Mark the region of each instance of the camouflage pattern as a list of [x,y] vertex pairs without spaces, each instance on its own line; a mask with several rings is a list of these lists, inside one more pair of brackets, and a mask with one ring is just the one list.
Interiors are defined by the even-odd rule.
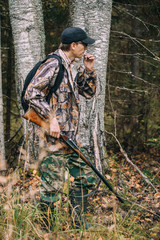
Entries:
[[[47,103],[46,96],[49,92],[51,87],[54,85],[59,69],[59,63],[57,59],[51,58],[41,65],[36,74],[30,83],[26,91],[24,99],[27,101],[28,105],[34,109],[43,119],[48,119],[52,116],[56,116],[62,133],[70,137],[80,146],[79,139],[79,117],[80,109],[79,94],[89,99],[95,94],[96,88],[96,81],[97,79],[95,70],[89,72],[82,66],[78,66],[78,64],[72,63],[62,50],[59,49],[54,52],[62,58],[62,63],[64,66],[64,76],[60,85],[56,92],[51,95],[50,104]],[[82,187],[90,188],[94,186],[96,179],[93,175],[93,171],[74,153],[70,153],[70,149],[63,143],[48,136],[41,149],[45,148],[48,156],[43,159],[41,163],[41,172],[42,172],[40,189],[41,199],[47,202],[52,202],[57,201],[58,193],[64,190],[65,172],[68,171],[72,178],[69,185],[70,189],[74,188],[74,189]],[[39,138],[42,140],[43,136]]]
[[[68,181],[68,177],[65,176],[66,171],[69,172],[69,178],[72,181],[69,181],[69,188],[74,190],[83,188],[90,189],[95,186],[96,182],[96,177],[94,173],[91,168],[84,163],[78,156],[75,152],[70,154],[51,154],[42,161],[40,167],[42,175],[41,176],[41,182],[40,191],[41,199],[44,201],[49,202],[53,202],[57,201],[59,193],[64,191],[65,181],[67,182]],[[86,153],[84,149],[80,149],[85,155],[87,157]]]
[[[96,72],[94,71],[89,73],[81,66],[77,67],[70,62],[72,61],[68,58],[66,56],[62,50],[59,49],[54,53],[62,57],[62,63],[65,67],[63,80],[56,92],[57,93],[53,93],[49,105],[46,101],[46,94],[48,94],[50,88],[54,85],[59,69],[59,64],[57,59],[52,58],[40,66],[35,76],[32,80],[27,89],[25,95],[25,99],[32,108],[43,118],[47,119],[52,114],[56,117],[60,126],[61,132],[71,138],[78,143],[79,135],[78,131],[79,121],[79,112],[80,108],[79,95],[80,94],[86,98],[90,98],[94,95],[96,87]],[[53,145],[55,145],[59,142],[48,139]],[[59,153],[67,153],[69,152],[61,152],[62,148]]]

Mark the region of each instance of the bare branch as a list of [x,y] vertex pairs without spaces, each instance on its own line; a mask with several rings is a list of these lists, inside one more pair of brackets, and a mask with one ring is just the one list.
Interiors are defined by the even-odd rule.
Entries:
[[[148,25],[149,26],[151,26],[157,29],[159,33],[159,30],[160,32],[159,26],[149,23],[139,18],[133,14],[128,11],[128,8],[127,10],[123,8],[115,7],[115,9],[118,9],[120,11],[124,12],[124,13],[129,15],[130,16],[143,24],[148,31],[149,31]],[[137,4],[136,7],[137,9]]]
[[156,85],[157,84],[150,83],[142,78],[134,75],[132,72],[121,71],[115,70],[111,70],[114,72],[125,74],[129,75],[130,76],[143,82],[154,87],[159,88],[160,86]]
[[120,11],[125,12],[125,14],[129,14],[128,15],[142,23],[149,32],[149,29],[144,21],[132,14],[128,11],[125,11],[127,10],[122,8],[116,7],[114,7]]
[[[137,92],[138,93],[146,93],[147,95],[148,91],[144,90],[131,89],[124,87],[122,87],[111,85],[108,86],[110,87],[124,91],[130,91],[132,93],[136,92],[135,93]],[[108,85],[108,84],[107,83],[107,85]]]
[[146,52],[148,52],[155,58],[159,60],[159,57],[156,56],[158,55],[154,53],[143,44],[139,41],[141,40],[139,40],[135,37],[131,37],[133,36],[126,34],[128,33],[118,31],[114,31],[112,30],[111,32],[120,34],[127,37],[133,41],[135,43],[137,43],[145,49],[148,51]]
[[111,99],[109,84],[110,76],[110,70],[109,68],[108,85],[108,91],[109,97],[108,95],[110,106],[111,104],[111,108],[113,112],[114,118],[114,124],[115,134],[112,133],[105,130],[105,134],[106,133],[114,137],[114,138],[118,144],[120,149],[120,151],[123,155],[127,161],[129,163],[135,168],[147,183],[152,186],[155,191],[158,192],[158,191],[154,186],[149,180],[146,175],[144,175],[141,171],[129,158],[127,154],[120,143],[117,137],[117,133],[116,120],[116,112],[113,107],[113,105]]
[[146,175],[144,175],[140,169],[130,160],[127,154],[123,148],[122,147],[119,141],[116,136],[112,133],[107,131],[105,131],[106,133],[113,136],[118,144],[121,152],[127,161],[129,163],[135,168],[147,183],[153,187],[156,192],[158,192],[158,191],[154,186],[149,180]]
[[[129,54],[125,53],[111,52],[109,53],[111,54],[115,54],[121,56],[132,56],[139,59],[139,60],[148,64],[156,68],[160,68],[159,67],[150,62],[147,61],[139,57],[141,56],[148,57],[150,57],[145,54],[136,53],[132,54],[131,53]],[[151,58],[153,60],[157,60],[155,58]]]

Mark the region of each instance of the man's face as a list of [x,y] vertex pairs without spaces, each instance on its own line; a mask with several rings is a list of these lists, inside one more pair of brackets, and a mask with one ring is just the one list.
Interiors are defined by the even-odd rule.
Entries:
[[88,48],[89,47],[85,44],[81,42],[76,42],[78,43],[73,43],[73,45],[72,52],[75,58],[79,58],[83,57],[84,53]]

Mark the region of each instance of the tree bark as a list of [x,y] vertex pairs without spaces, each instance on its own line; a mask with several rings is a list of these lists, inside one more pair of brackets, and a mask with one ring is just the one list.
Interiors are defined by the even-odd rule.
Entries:
[[20,101],[20,97],[23,86],[24,81],[26,76],[33,66],[38,61],[43,57],[45,52],[44,45],[45,40],[44,29],[43,19],[42,12],[41,0],[27,0],[23,1],[17,0],[9,0],[9,7],[10,17],[14,42],[15,56],[16,78],[16,83],[17,95]]
[[[20,98],[23,87],[24,81],[28,73],[39,60],[44,58],[45,52],[45,40],[44,25],[42,11],[42,7],[41,0],[27,0],[23,1],[17,0],[9,0],[9,10],[13,36],[14,41],[15,57],[15,69],[16,75],[15,73],[16,85],[17,97],[20,103]],[[28,128],[26,120],[23,121],[24,127],[24,135],[25,137],[30,129],[30,125]],[[21,104],[20,104],[21,114],[24,114],[21,108]]]
[[1,58],[1,14],[0,17],[0,170],[5,170],[6,168],[5,152],[4,135],[4,129],[3,112],[3,102],[2,85],[2,70],[1,61],[2,63]]
[[12,47],[12,35],[11,30],[9,30],[8,37],[8,44],[7,65],[7,82],[6,97],[7,95],[6,102],[6,127],[5,138],[6,140],[10,139],[11,122],[11,97],[12,83],[13,85],[12,78]]
[[70,25],[80,27],[86,31],[88,35],[96,39],[96,43],[94,45],[90,46],[88,52],[92,53],[95,57],[95,68],[98,75],[98,84],[95,97],[91,100],[87,100],[81,97],[81,108],[80,121],[81,137],[81,141],[84,147],[88,148],[94,157],[96,166],[98,170],[102,172],[102,165],[104,158],[104,147],[103,149],[104,141],[104,113],[105,97],[106,77],[107,63],[108,57],[109,41],[111,21],[112,0],[72,0],[70,3]]

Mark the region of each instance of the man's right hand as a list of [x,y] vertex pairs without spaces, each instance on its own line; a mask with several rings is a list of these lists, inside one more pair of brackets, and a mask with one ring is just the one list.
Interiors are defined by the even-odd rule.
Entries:
[[52,118],[50,121],[50,135],[55,138],[59,138],[60,136],[60,129],[59,124],[56,118]]

